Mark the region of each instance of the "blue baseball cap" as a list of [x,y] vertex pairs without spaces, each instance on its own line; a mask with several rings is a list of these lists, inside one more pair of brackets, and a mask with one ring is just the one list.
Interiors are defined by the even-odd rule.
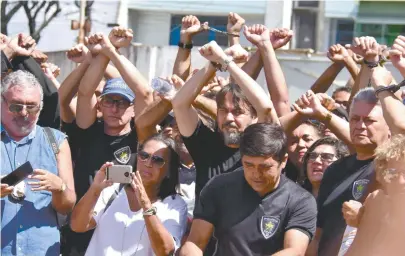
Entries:
[[135,94],[134,93],[128,86],[122,78],[115,78],[107,80],[103,90],[101,96],[102,97],[106,95],[115,94],[121,96],[126,99],[130,102],[133,102],[135,98]]

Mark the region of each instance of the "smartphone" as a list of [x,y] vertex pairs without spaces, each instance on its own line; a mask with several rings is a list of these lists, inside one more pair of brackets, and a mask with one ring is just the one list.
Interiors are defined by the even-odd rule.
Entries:
[[28,160],[27,162],[20,166],[12,172],[5,176],[6,177],[1,178],[0,183],[4,184],[8,184],[10,186],[14,186],[21,182],[23,180],[29,175],[33,172],[33,168]]
[[113,165],[115,166],[108,167],[106,173],[107,179],[113,181],[114,183],[118,183],[127,184],[131,183],[132,179],[131,172],[132,174],[132,166],[128,165]]

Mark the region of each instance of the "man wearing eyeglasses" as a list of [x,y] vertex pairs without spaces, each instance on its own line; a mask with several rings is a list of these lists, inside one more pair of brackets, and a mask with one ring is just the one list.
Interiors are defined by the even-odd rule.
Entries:
[[1,255],[59,255],[60,237],[56,212],[62,214],[68,214],[72,209],[76,200],[70,150],[69,145],[64,134],[54,129],[47,130],[37,124],[43,104],[43,93],[41,85],[33,75],[25,71],[17,71],[9,74],[2,80],[1,97],[1,121],[2,125],[1,140],[1,174],[6,176],[22,165],[27,166],[28,161],[34,170],[29,176],[21,181],[4,184],[1,184]]

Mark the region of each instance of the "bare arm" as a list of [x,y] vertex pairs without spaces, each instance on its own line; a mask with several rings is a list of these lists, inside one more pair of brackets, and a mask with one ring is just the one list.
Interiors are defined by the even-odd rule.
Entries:
[[304,256],[307,248],[310,241],[308,236],[301,231],[295,229],[291,229],[286,232],[284,238],[284,249],[272,255],[275,256],[292,256],[290,255],[299,256]]
[[302,125],[303,117],[304,116],[300,115],[297,111],[293,111],[279,118],[281,126],[283,127],[284,131],[287,134],[291,134],[301,123]]
[[76,202],[76,196],[74,184],[72,165],[71,158],[71,154],[69,145],[66,138],[62,143],[59,149],[59,152],[57,156],[57,164],[59,176],[66,185],[66,189],[62,192],[56,191],[52,193],[52,205],[56,211],[62,214],[66,214],[70,212],[73,208],[73,207]]
[[93,216],[94,209],[97,202],[100,196],[101,192],[92,186],[90,186],[89,190],[85,194],[80,200],[75,207],[71,215],[70,227],[74,232],[82,233],[95,228],[97,224]]
[[263,64],[260,52],[258,49],[248,60],[242,67],[242,70],[246,72],[252,79],[256,80],[258,77],[262,68],[263,68]]
[[151,243],[151,247],[156,255],[170,255],[174,252],[175,248],[173,238],[156,215],[150,216],[144,216],[145,223],[148,236]]
[[113,65],[109,64],[106,69],[104,74],[104,78],[107,80],[115,78],[117,78],[121,77],[121,74],[119,72]]
[[315,93],[325,93],[329,88],[338,75],[344,67],[341,63],[334,62],[328,67],[314,83],[311,87],[311,90]]
[[198,116],[197,112],[193,109],[192,105],[202,89],[215,74],[216,70],[209,61],[205,66],[205,67],[201,69],[187,81],[183,87],[176,93],[176,95],[172,101],[172,105],[176,116],[176,120],[181,134],[186,137],[188,137],[192,135],[196,128],[198,123]]
[[319,242],[322,235],[322,229],[317,227],[315,235],[313,239],[309,245],[307,250],[305,254],[305,256],[318,256],[318,252]]
[[199,219],[194,219],[192,223],[190,234],[186,242],[181,249],[179,255],[182,256],[197,256],[201,255],[202,256],[205,249],[208,243],[211,238],[214,228],[212,224],[206,221]]
[[216,101],[201,95],[198,95],[195,100],[193,104],[194,107],[201,110],[207,114],[212,118],[215,120],[217,116],[217,108]]

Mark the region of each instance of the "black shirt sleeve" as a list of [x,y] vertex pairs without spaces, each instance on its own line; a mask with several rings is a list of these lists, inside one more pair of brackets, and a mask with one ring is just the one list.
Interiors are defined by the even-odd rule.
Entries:
[[308,236],[311,241],[315,233],[316,225],[317,210],[316,201],[314,197],[310,193],[305,193],[297,202],[293,210],[290,215],[285,231],[292,229],[297,229],[308,235]]
[[218,133],[211,130],[200,120],[199,120],[196,128],[194,132],[191,136],[187,137],[182,136],[184,143],[197,166],[199,162],[211,160],[211,154],[216,148],[216,143],[223,143],[218,134]]
[[194,215],[193,219],[201,219],[206,221],[214,225],[215,227],[216,223],[217,213],[216,200],[218,197],[218,195],[216,195],[216,186],[215,182],[216,178],[210,180],[207,184],[202,190],[200,194],[199,200],[196,201],[195,207],[193,215]]
[[8,59],[6,55],[5,55],[3,51],[1,51],[1,78],[2,78],[7,75],[8,71],[11,69],[13,69],[13,67],[11,63]]

